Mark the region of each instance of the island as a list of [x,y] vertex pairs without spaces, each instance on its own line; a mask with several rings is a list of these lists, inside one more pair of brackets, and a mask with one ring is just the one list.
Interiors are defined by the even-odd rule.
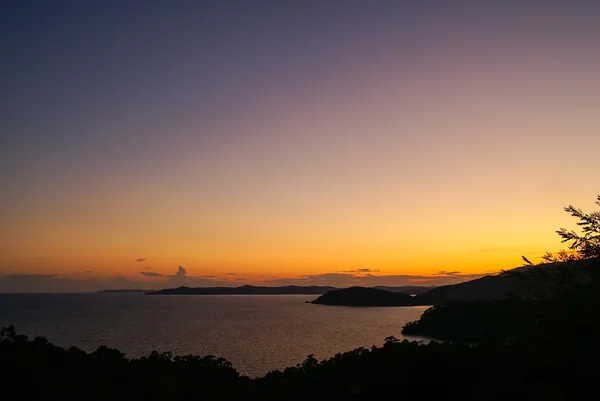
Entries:
[[[245,285],[237,287],[191,287],[183,286],[152,291],[147,292],[147,295],[319,295],[328,293],[328,292],[341,289],[330,286],[280,286],[276,287],[262,286]],[[385,287],[385,292],[408,294],[407,296],[414,294],[420,294],[434,287],[404,286],[406,287]]]
[[356,286],[345,289],[332,290],[319,297],[310,303],[324,305],[353,306],[412,306],[416,305],[414,298],[410,295],[373,288],[361,287]]
[[238,287],[189,287],[185,286],[148,292],[147,295],[305,295],[324,294],[336,288],[328,286],[283,286],[277,287],[257,286],[245,285]]

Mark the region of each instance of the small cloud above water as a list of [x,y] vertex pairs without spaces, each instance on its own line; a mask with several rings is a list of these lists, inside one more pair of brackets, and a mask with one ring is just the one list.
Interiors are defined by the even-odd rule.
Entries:
[[150,277],[164,277],[164,275],[160,273],[148,271],[143,271],[139,273],[141,274]]
[[341,273],[369,273],[378,272],[381,270],[377,269],[364,268],[360,268],[358,269],[341,271]]
[[282,278],[266,280],[262,281],[261,284],[268,285],[320,285],[338,287],[365,286],[369,287],[376,286],[409,286],[413,285],[436,286],[454,284],[478,278],[484,276],[484,274],[462,274],[457,271],[441,271],[432,275],[377,275],[366,273],[360,269],[356,269],[350,273],[346,272],[341,272],[327,273],[315,275],[307,275],[295,278]]
[[461,272],[457,271],[440,271],[436,273],[436,275],[443,276],[454,276],[461,275]]

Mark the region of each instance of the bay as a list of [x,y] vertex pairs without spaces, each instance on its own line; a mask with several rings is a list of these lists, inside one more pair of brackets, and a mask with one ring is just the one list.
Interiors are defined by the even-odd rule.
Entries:
[[[383,344],[386,337],[394,336],[402,340],[401,329],[406,322],[418,319],[426,307],[344,307],[307,304],[316,295],[198,295],[152,296],[130,293],[87,293],[83,294],[0,294],[0,326],[14,324],[19,333],[32,337],[42,336],[60,347],[76,346],[90,353],[102,344],[118,349],[129,357],[147,356],[151,351],[171,351],[176,355],[214,355],[229,360],[240,374],[256,377],[276,369],[283,369],[301,362],[311,353],[319,360],[357,348]],[[413,341],[421,338],[407,337]]]

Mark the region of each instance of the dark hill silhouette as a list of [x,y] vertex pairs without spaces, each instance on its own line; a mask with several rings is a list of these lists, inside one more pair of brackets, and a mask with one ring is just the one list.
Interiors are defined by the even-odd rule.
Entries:
[[394,292],[411,295],[420,294],[432,290],[436,286],[398,286],[400,287],[392,286],[376,286],[371,288],[373,288],[387,291]]
[[[478,342],[512,342],[515,337],[523,337],[525,332],[531,338],[541,337],[548,338],[565,335],[569,332],[584,332],[595,326],[600,327],[596,309],[600,292],[600,259],[596,258],[530,266],[509,271],[500,276],[503,280],[512,279],[521,287],[526,287],[525,296],[516,296],[503,299],[490,299],[450,301],[436,304],[424,312],[417,321],[407,323],[403,328],[403,334],[425,336],[443,340]],[[478,282],[474,286],[486,287]],[[481,288],[477,288],[476,294],[480,293]]]
[[[521,266],[496,275],[490,275],[462,283],[437,287],[416,296],[415,301],[421,305],[438,305],[450,302],[463,301],[467,302],[500,300],[512,298],[527,298],[536,297],[542,294],[553,281],[555,276],[568,274],[580,281],[586,281],[586,270],[581,268],[587,263],[584,259],[577,261],[550,263],[533,266]],[[526,280],[522,277],[524,273],[533,273],[540,277],[536,280]],[[571,270],[580,272],[576,275],[572,274]]]
[[[189,287],[183,286],[175,288],[157,290],[148,292],[148,295],[241,295],[245,294],[250,295],[281,295],[288,294],[307,295],[324,294],[330,291],[339,289],[339,288],[328,286],[284,286],[274,287],[245,285],[238,287]],[[375,288],[403,294],[417,294],[429,290],[434,287],[404,286],[402,287],[375,287]]]
[[304,294],[308,295],[317,294],[323,294],[336,288],[325,286],[291,286],[273,287],[245,285],[238,287],[195,287],[195,288],[183,286],[177,288],[165,289],[149,292],[148,295],[236,295],[267,295],[290,294]]
[[349,287],[351,288],[330,291],[310,303],[315,304],[330,305],[349,306],[410,306],[414,305],[414,298],[409,295],[372,288],[360,287]]
[[504,274],[493,275],[495,276],[490,275],[466,282],[450,285],[441,286],[420,294],[415,297],[415,301],[422,305],[433,305],[442,304],[447,302],[462,301],[493,300],[525,296],[528,292],[526,285],[514,277]]

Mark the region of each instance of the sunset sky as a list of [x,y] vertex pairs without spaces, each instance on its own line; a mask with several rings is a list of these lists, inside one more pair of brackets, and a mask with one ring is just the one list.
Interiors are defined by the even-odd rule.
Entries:
[[544,252],[564,248],[554,230],[575,227],[575,221],[561,209],[570,204],[592,211],[600,183],[600,1],[121,1],[4,1],[0,7],[0,274],[0,291],[93,290],[104,288],[264,284],[393,285],[450,283],[520,265],[522,254],[536,262]]

